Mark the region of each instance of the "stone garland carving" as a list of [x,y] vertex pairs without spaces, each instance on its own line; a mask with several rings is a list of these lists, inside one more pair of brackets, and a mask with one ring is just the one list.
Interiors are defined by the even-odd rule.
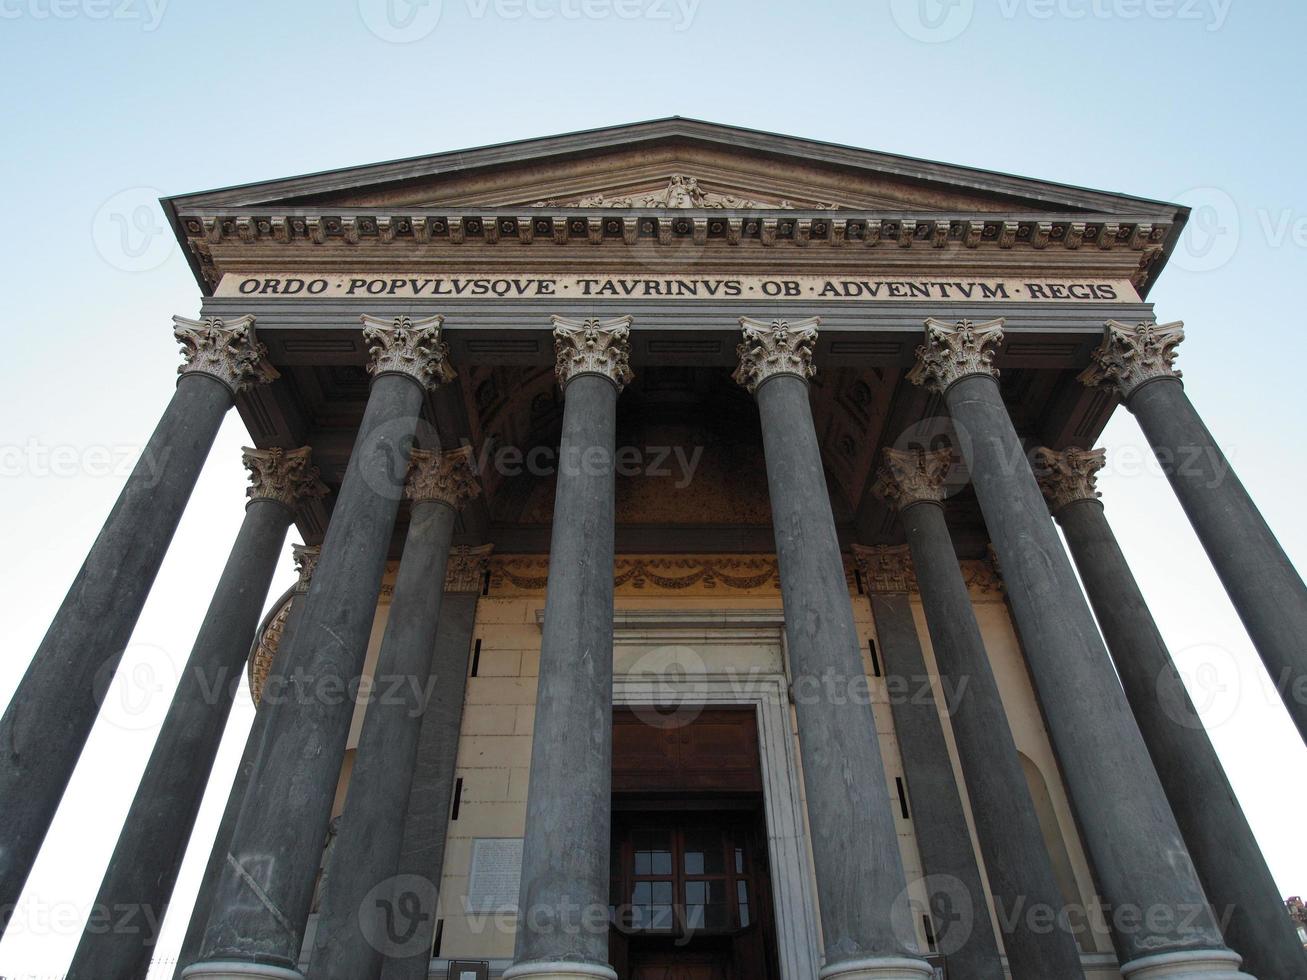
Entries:
[[211,317],[195,320],[173,316],[174,336],[182,348],[184,362],[178,369],[178,374],[201,373],[217,378],[237,394],[256,385],[270,383],[281,376],[269,361],[266,347],[257,340],[254,327],[255,318],[248,314],[228,323],[221,318]]
[[579,321],[553,315],[556,362],[556,374],[560,387],[565,388],[572,379],[583,374],[600,374],[610,379],[620,392],[634,377],[629,364],[629,335],[633,317],[626,316],[604,321],[592,318]]
[[[753,556],[749,557],[662,558],[630,557],[616,559],[614,585],[618,588],[681,590],[697,585],[707,589],[725,588],[749,590],[767,587],[779,589],[779,571],[775,557]],[[526,591],[543,591],[547,586],[548,556],[504,556],[492,562],[492,590],[510,587]]]
[[367,370],[374,377],[388,373],[400,373],[415,378],[424,388],[431,390],[454,379],[457,375],[449,363],[449,349],[442,339],[443,316],[437,315],[415,320],[405,314],[386,320],[363,314],[360,318],[364,325],[363,337],[368,346],[370,358]]
[[266,449],[242,448],[242,460],[251,477],[246,493],[251,500],[265,499],[279,502],[293,511],[304,500],[326,496],[330,492],[319,478],[319,469],[311,464],[311,449],[307,446],[291,450],[276,448]]
[[[673,173],[665,190],[652,194],[610,197],[602,193],[585,196],[573,203],[561,205],[556,201],[537,201],[533,207],[578,207],[697,209],[774,209],[793,210],[796,206],[787,200],[775,204],[714,193],[702,189],[696,177]],[[837,204],[817,203],[804,209],[809,210],[838,210]]]
[[753,394],[767,378],[782,374],[794,375],[806,381],[815,375],[813,360],[813,350],[818,334],[819,317],[811,317],[793,322],[779,319],[769,324],[746,317],[740,318],[743,340],[736,348],[740,363],[731,377]]
[[1183,322],[1178,321],[1159,326],[1154,322],[1142,322],[1133,326],[1110,319],[1106,322],[1103,342],[1091,355],[1091,364],[1078,376],[1081,382],[1090,386],[1115,386],[1124,399],[1145,382],[1157,378],[1182,378],[1182,373],[1173,367],[1177,354],[1176,348],[1184,339]]
[[932,318],[925,322],[925,343],[917,349],[918,364],[906,375],[909,381],[940,394],[960,378],[976,374],[987,374],[998,378],[998,370],[992,366],[996,348],[1003,340],[1003,319],[996,319],[978,324],[968,320],[949,323]]
[[418,449],[411,449],[409,467],[404,493],[412,501],[436,501],[444,503],[456,511],[460,510],[466,502],[478,496],[481,490],[473,460],[472,446],[466,446],[443,453]]
[[1100,449],[1087,451],[1072,447],[1060,452],[1041,447],[1035,450],[1034,457],[1039,485],[1049,503],[1051,511],[1055,514],[1067,505],[1080,500],[1098,500],[1101,496],[1096,486],[1097,474],[1105,465],[1106,450]]
[[930,452],[920,449],[901,451],[886,447],[883,452],[883,462],[872,489],[879,496],[897,510],[922,501],[942,502],[946,497],[945,481],[953,465],[953,451],[947,448]]

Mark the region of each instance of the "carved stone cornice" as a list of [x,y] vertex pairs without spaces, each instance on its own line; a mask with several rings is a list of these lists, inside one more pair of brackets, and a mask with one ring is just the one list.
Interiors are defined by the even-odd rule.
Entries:
[[[712,592],[722,589],[745,591],[761,590],[774,595],[779,592],[779,571],[776,558],[771,555],[694,556],[668,557],[658,556],[618,556],[614,559],[614,589],[637,593],[664,590],[682,592],[689,590]],[[512,590],[533,592],[546,590],[549,560],[547,555],[498,555],[491,562],[492,592]]]
[[255,316],[245,315],[229,322],[211,316],[197,321],[174,315],[174,336],[182,346],[184,362],[178,369],[179,376],[198,372],[214,377],[226,384],[235,395],[255,385],[271,383],[281,375],[269,362],[267,348],[257,340],[254,327]]
[[293,546],[292,551],[293,558],[299,577],[294,587],[294,591],[301,594],[307,593],[321,553],[321,546],[308,546],[301,544]]
[[1037,465],[1038,482],[1054,514],[1069,504],[1082,500],[1098,500],[1101,496],[1096,487],[1096,474],[1104,467],[1106,451],[1101,449],[1087,451],[1072,447],[1060,452],[1041,447],[1034,451],[1034,459]]
[[1158,378],[1182,378],[1182,373],[1173,367],[1177,353],[1175,349],[1184,339],[1183,322],[1178,321],[1162,325],[1147,321],[1133,325],[1110,319],[1106,322],[1103,342],[1091,355],[1091,364],[1079,376],[1080,381],[1089,386],[1115,386],[1123,399],[1128,398],[1143,383]]
[[855,561],[866,590],[873,593],[910,593],[916,591],[917,584],[908,545],[869,547],[855,544],[852,548]]
[[405,496],[412,501],[434,501],[443,503],[457,511],[469,500],[480,494],[481,490],[473,460],[472,446],[466,446],[447,452],[438,452],[414,449],[410,453],[409,469],[405,486]]
[[445,592],[478,593],[482,592],[494,547],[493,543],[477,546],[456,546],[451,550],[446,567]]
[[610,380],[620,393],[634,376],[629,363],[629,335],[633,317],[625,316],[603,321],[593,318],[578,321],[555,315],[551,318],[555,343],[556,363],[556,374],[560,387],[565,388],[576,377],[586,374],[602,375]]
[[324,497],[329,491],[319,478],[319,469],[311,464],[311,449],[307,446],[289,450],[274,448],[262,450],[247,447],[242,449],[242,461],[250,476],[250,485],[245,493],[250,500],[271,500],[282,504],[293,512],[303,500]]
[[883,452],[883,463],[878,472],[872,491],[898,511],[919,502],[942,502],[947,495],[945,483],[953,464],[953,451],[947,448],[929,452],[919,449],[903,451],[887,448]]
[[814,376],[813,350],[818,334],[819,317],[810,317],[792,322],[781,318],[768,323],[742,316],[740,320],[743,338],[737,349],[739,364],[732,378],[753,394],[763,382],[772,377],[784,374],[796,376],[805,382]]
[[907,374],[907,380],[941,394],[959,379],[978,374],[986,374],[997,378],[999,371],[992,365],[996,348],[1002,341],[1004,320],[1000,318],[977,324],[967,320],[950,323],[932,318],[925,321],[925,343],[917,349],[918,364]]
[[455,379],[456,375],[448,360],[449,351],[441,336],[443,316],[437,315],[415,320],[405,314],[388,320],[364,314],[360,318],[364,325],[363,337],[368,346],[370,358],[368,372],[374,377],[390,373],[404,374],[415,379],[428,391]]

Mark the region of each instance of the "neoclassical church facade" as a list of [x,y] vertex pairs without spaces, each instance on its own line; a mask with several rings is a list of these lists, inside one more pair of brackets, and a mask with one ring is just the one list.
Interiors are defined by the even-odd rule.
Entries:
[[[0,906],[13,908],[97,713],[96,687],[117,663],[224,415],[234,406],[249,433],[246,515],[100,888],[97,907],[166,909],[234,696],[259,704],[177,966],[178,978],[622,980],[1151,980],[1307,977],[1301,941],[1114,535],[1094,477],[1107,460],[1095,443],[1114,410],[1135,413],[1301,732],[1307,733],[1307,590],[1187,398],[1175,363],[1184,332],[1147,302],[1189,215],[1178,205],[676,118],[171,197],[162,202],[203,295],[174,325],[183,357],[176,391],[149,443],[163,470],[130,478],[0,724]],[[91,920],[68,977],[143,978],[154,951],[135,930],[96,928]],[[293,524],[299,583],[269,604],[268,589]]]

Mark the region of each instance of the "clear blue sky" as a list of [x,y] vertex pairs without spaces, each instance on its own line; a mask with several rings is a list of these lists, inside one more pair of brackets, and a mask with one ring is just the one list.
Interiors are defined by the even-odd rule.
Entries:
[[[1302,513],[1301,326],[1307,268],[1303,55],[1307,8],[1246,0],[918,0],[804,3],[734,0],[451,0],[409,7],[406,0],[199,3],[190,0],[0,0],[3,155],[5,354],[0,360],[0,500],[7,559],[0,572],[7,650],[0,664],[0,704],[8,698],[121,485],[121,465],[146,439],[169,395],[177,362],[169,317],[196,314],[199,292],[150,201],[172,193],[675,114],[1196,204],[1195,233],[1152,295],[1162,318],[1188,322],[1180,360],[1191,395],[1300,567],[1307,561]],[[240,426],[233,414],[223,431],[124,662],[135,684],[99,724],[0,955],[0,974],[58,975],[65,968],[169,697],[241,517]],[[1107,510],[1195,693],[1285,894],[1307,891],[1300,818],[1307,809],[1307,754],[1276,697],[1265,690],[1257,658],[1164,482],[1149,465],[1137,427],[1124,414],[1112,422],[1103,444],[1137,460],[1103,479]],[[174,950],[251,712],[240,699],[161,946]]]

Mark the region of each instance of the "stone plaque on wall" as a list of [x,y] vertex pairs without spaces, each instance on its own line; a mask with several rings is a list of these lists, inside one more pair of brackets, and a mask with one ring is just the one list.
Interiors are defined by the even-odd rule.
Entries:
[[468,906],[474,912],[494,912],[517,909],[523,849],[523,840],[519,838],[477,838],[473,842],[468,891]]

